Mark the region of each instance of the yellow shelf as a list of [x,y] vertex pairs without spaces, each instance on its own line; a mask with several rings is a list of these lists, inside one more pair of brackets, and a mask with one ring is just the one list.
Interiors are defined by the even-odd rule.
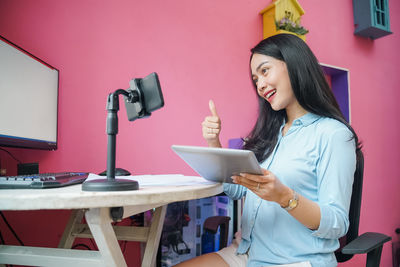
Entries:
[[291,32],[284,30],[276,30],[276,21],[280,21],[282,19],[286,17],[290,18],[291,21],[300,23],[300,19],[303,14],[304,16],[304,11],[297,1],[298,0],[273,0],[270,5],[269,5],[259,13],[262,15],[263,21],[263,38],[266,38],[270,36],[282,33],[287,33],[295,35],[305,41],[305,35],[301,35]]

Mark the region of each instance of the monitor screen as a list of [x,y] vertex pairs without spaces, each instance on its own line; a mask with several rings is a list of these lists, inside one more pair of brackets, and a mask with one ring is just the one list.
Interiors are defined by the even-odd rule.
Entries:
[[53,150],[57,149],[57,125],[58,103],[58,86],[59,74],[58,70],[4,38],[0,36],[0,146],[18,147],[40,149]]

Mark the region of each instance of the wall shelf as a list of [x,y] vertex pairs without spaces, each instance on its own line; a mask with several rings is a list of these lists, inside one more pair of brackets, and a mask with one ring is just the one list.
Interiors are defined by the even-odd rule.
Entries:
[[350,104],[350,98],[349,75],[349,70],[347,69],[321,63],[320,64],[324,72],[331,84],[331,88],[333,92],[341,110],[347,122],[351,123]]
[[356,27],[354,34],[360,36],[373,39],[373,40],[391,34],[390,28],[389,11],[388,0],[353,0],[353,7],[354,23]]
[[296,34],[296,33],[288,31],[281,29],[277,29],[276,23],[280,22],[282,19],[289,20],[297,25],[296,27],[301,27],[300,22],[301,16],[304,15],[304,10],[300,5],[297,0],[275,0],[260,12],[263,19],[263,39],[277,34],[283,33],[287,33],[295,35],[299,37],[305,41],[305,35]]

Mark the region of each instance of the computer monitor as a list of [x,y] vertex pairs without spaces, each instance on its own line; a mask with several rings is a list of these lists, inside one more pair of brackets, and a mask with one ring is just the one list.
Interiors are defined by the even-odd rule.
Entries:
[[0,35],[0,146],[17,147],[49,150],[53,150],[57,149],[57,126],[58,104],[58,89],[59,71],[47,63],[4,38]]

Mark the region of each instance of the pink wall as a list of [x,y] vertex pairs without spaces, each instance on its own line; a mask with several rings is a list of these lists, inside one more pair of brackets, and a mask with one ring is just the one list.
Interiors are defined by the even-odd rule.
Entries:
[[[104,171],[106,161],[105,106],[108,93],[119,88],[128,88],[130,78],[142,77],[154,71],[159,73],[166,106],[153,114],[151,118],[130,123],[126,120],[125,109],[121,105],[119,129],[117,140],[117,166],[126,168],[136,174],[153,173],[172,173],[195,174],[169,150],[172,144],[206,145],[201,137],[200,122],[208,113],[208,100],[213,98],[223,122],[222,140],[225,145],[228,139],[246,135],[253,123],[256,115],[256,102],[248,75],[249,49],[262,39],[261,17],[257,13],[269,4],[270,0],[238,1],[221,0],[216,1],[172,0],[166,1],[100,1],[0,0],[0,34],[19,45],[60,70],[59,149],[53,152],[18,149],[9,149],[23,162],[39,161],[41,172],[71,170],[97,172]],[[400,57],[398,53],[400,24],[400,2],[389,0],[392,35],[373,41],[354,36],[352,1],[325,1],[299,0],[306,12],[302,22],[310,31],[306,40],[322,63],[350,69],[351,105],[352,123],[364,144],[366,163],[362,214],[360,232],[377,231],[393,236],[395,240],[394,229],[400,226],[400,212],[392,210],[400,201],[400,178],[396,167],[400,161],[400,127],[397,119],[391,116],[400,113],[400,106],[395,101],[400,97],[398,67]],[[65,211],[45,211],[27,213],[13,212],[6,213],[17,231],[28,244],[38,243],[46,245],[56,245],[69,213]],[[44,215],[48,217],[54,239],[43,240],[41,230],[36,226]],[[138,266],[137,245],[128,245],[126,256],[130,266]],[[0,157],[9,174],[16,174],[16,163],[1,150]],[[387,243],[383,248],[382,266],[391,266],[391,244]],[[365,256],[357,256],[352,261],[353,266],[363,266]],[[34,231],[27,230],[28,221]],[[6,233],[6,240],[13,239]]]

